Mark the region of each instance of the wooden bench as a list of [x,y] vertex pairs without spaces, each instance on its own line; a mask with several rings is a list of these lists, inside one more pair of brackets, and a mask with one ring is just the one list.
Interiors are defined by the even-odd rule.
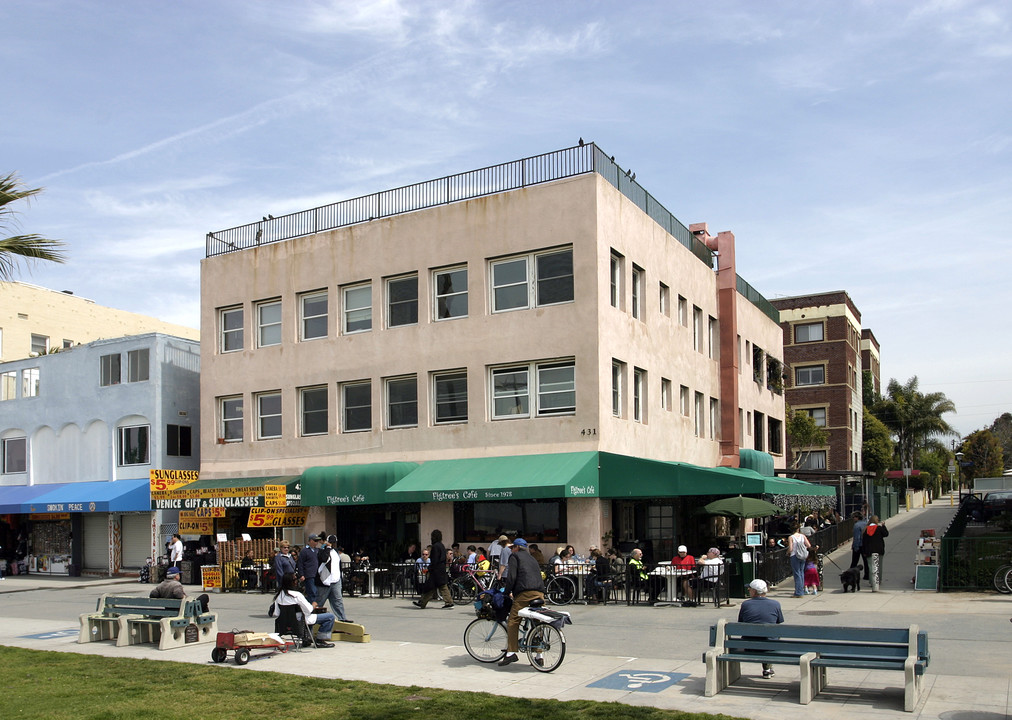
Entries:
[[741,677],[741,662],[799,665],[801,678],[800,703],[807,704],[827,686],[827,668],[850,668],[868,670],[894,670],[904,672],[904,711],[914,711],[919,698],[922,678],[930,660],[927,634],[914,625],[904,629],[804,626],[784,624],[759,624],[730,622],[723,618],[710,628],[710,648],[702,656],[706,666],[705,696],[712,697]]
[[80,621],[79,643],[115,639],[118,647],[142,643],[158,643],[159,649],[164,650],[193,643],[215,642],[217,632],[216,617],[215,613],[202,613],[199,600],[187,598],[182,599],[117,596],[105,594],[98,599],[96,612],[81,614]]

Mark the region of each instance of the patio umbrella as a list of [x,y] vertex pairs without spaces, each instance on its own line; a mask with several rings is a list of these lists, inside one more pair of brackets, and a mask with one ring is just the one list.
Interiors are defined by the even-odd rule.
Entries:
[[739,496],[720,499],[707,504],[702,509],[705,514],[737,517],[742,518],[753,518],[773,516],[781,512],[779,508],[771,503],[757,498]]

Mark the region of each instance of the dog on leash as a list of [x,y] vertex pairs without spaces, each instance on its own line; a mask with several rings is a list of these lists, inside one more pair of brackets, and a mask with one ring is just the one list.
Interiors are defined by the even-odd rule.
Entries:
[[840,574],[840,579],[842,583],[844,593],[848,592],[848,588],[857,593],[860,589],[861,575],[861,571],[859,567],[854,567],[846,570]]

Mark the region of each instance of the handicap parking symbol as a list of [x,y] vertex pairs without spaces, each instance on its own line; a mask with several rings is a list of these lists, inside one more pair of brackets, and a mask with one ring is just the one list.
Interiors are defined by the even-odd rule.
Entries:
[[77,637],[79,634],[79,629],[68,629],[66,630],[60,630],[43,633],[20,636],[20,638],[29,639],[40,639],[38,640],[55,639],[69,637]]
[[588,685],[587,687],[602,688],[629,691],[658,693],[689,676],[689,673],[660,672],[631,670],[626,670],[607,676]]

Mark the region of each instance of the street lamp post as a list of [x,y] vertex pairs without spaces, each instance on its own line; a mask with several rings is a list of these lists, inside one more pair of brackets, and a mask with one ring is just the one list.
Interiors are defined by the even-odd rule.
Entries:
[[[964,457],[964,453],[960,452],[955,452],[954,456],[956,460],[956,473],[957,473],[956,477],[958,478],[958,474],[962,465],[962,458]],[[961,484],[958,481],[957,484]]]

